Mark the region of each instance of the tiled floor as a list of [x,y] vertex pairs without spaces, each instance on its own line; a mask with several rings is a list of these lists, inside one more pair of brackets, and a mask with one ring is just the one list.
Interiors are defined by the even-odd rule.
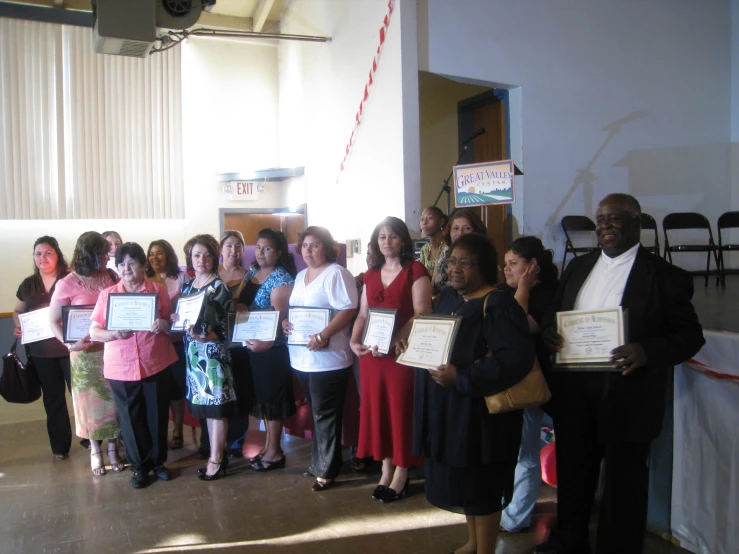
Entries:
[[[303,476],[311,444],[304,439],[286,438],[288,468],[260,475],[246,468],[242,459],[235,462],[228,478],[210,483],[197,481],[194,470],[202,464],[188,435],[186,449],[171,453],[169,464],[177,477],[171,482],[156,482],[143,490],[132,490],[128,484],[130,471],[96,478],[90,474],[88,452],[75,444],[70,459],[58,463],[51,460],[43,421],[27,421],[0,425],[0,553],[154,553],[179,552],[322,553],[393,553],[449,552],[466,541],[466,528],[463,517],[433,508],[425,502],[421,472],[412,472],[411,495],[399,503],[384,505],[369,498],[378,476],[348,473],[341,474],[341,485],[323,493],[310,492],[311,479]],[[530,532],[500,538],[498,554],[530,553],[532,545],[544,538],[555,514],[554,490],[546,486]],[[650,535],[645,552],[649,554],[683,552]],[[249,436],[250,451],[257,452],[263,435],[252,431]],[[5,404],[2,411],[15,407]]]

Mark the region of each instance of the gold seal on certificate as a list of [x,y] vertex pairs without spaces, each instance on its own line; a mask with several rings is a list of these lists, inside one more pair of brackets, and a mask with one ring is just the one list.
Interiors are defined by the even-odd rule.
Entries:
[[54,336],[51,330],[49,308],[48,307],[17,315],[19,320],[22,332],[22,344],[27,344],[51,338]]
[[371,348],[377,345],[379,353],[388,354],[391,346],[397,309],[386,309],[370,308],[368,314],[362,337],[362,344]]
[[397,362],[404,365],[428,369],[435,369],[441,365],[449,363],[452,349],[461,318],[453,316],[429,315],[422,315],[414,319],[411,331],[407,341],[407,349],[398,357]]
[[288,320],[293,326],[291,333],[288,337],[288,345],[308,345],[311,336],[321,332],[329,324],[331,317],[331,310],[324,308],[298,307],[291,307],[288,311]]
[[106,325],[107,330],[149,331],[157,317],[158,293],[110,293],[108,299]]
[[240,312],[236,313],[233,328],[232,342],[237,343],[249,340],[272,341],[276,339],[277,331],[279,320],[279,311],[266,310],[264,311],[256,311]]
[[612,368],[611,355],[612,350],[626,343],[624,320],[624,313],[621,306],[615,308],[557,312],[557,331],[562,337],[564,341],[561,351],[556,354],[556,369],[564,369],[586,371],[622,370]]
[[62,321],[63,343],[75,343],[83,339],[89,335],[89,331],[91,324],[91,316],[95,305],[77,305],[75,306],[62,306]]
[[176,331],[185,331],[188,326],[195,325],[199,319],[206,292],[205,290],[192,296],[180,297],[177,304],[175,312],[180,318],[171,325],[171,330]]

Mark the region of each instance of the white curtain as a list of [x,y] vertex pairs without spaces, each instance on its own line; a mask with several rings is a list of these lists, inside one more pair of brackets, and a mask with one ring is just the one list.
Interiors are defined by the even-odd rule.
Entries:
[[0,214],[3,219],[102,218],[184,218],[182,172],[180,51],[177,47],[144,59],[102,55],[93,52],[91,29],[6,19],[0,19],[0,123],[0,181],[4,194]]

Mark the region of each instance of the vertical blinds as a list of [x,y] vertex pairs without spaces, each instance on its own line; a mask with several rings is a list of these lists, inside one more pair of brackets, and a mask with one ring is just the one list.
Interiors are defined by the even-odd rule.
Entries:
[[180,51],[177,47],[145,59],[101,55],[93,52],[91,30],[83,28],[0,18],[0,219],[114,218],[184,218],[182,163]]

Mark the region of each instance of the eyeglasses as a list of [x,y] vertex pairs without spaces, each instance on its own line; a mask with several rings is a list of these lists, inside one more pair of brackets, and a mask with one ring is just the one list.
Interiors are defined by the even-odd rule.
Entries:
[[470,269],[474,265],[476,264],[476,261],[470,260],[465,260],[453,258],[449,258],[446,262],[447,267],[452,268],[458,266],[464,270]]

